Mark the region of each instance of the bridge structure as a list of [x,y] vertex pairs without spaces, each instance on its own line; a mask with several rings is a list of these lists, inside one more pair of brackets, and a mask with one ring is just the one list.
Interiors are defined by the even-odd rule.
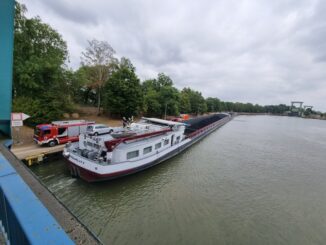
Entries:
[[310,114],[308,110],[312,111],[313,107],[312,105],[303,105],[304,102],[300,101],[291,101],[291,105],[289,114],[287,115],[292,116],[300,116],[298,117],[307,116],[309,114]]
[[11,116],[12,94],[12,81],[13,59],[13,51],[14,29],[14,0],[1,0],[0,3],[0,106],[1,104],[0,113],[0,131],[6,135],[10,135],[10,122]]
[[13,58],[14,24],[15,0],[0,0],[0,244],[22,245],[27,244],[98,244],[101,242],[75,217],[41,184],[24,164],[14,156],[10,150],[12,141],[2,137],[1,135],[10,136],[12,96]]
[[[291,101],[291,109],[290,107],[291,115],[294,116],[302,116],[303,112],[303,103],[305,102],[299,101]],[[296,106],[297,105],[299,106]]]

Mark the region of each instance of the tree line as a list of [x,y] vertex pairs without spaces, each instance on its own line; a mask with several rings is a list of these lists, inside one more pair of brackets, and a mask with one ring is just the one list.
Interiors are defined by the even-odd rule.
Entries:
[[43,123],[62,118],[63,113],[72,112],[76,104],[97,106],[99,114],[104,113],[117,117],[142,115],[160,117],[164,115],[178,115],[182,113],[201,114],[209,112],[226,111],[257,113],[283,113],[290,108],[285,105],[278,105],[262,106],[257,104],[221,101],[217,98],[204,98],[201,92],[188,87],[178,90],[169,76],[160,72],[157,77],[143,81],[138,78],[135,67],[128,58],[124,57],[118,59],[113,48],[105,41],[92,40],[88,42],[88,46],[81,55],[81,66],[75,71],[67,67],[68,55],[67,45],[60,34],[50,26],[42,21],[39,17],[27,18],[25,14],[27,10],[24,5],[16,3],[15,9],[14,44],[13,99],[13,110],[24,112],[31,115],[30,123]]

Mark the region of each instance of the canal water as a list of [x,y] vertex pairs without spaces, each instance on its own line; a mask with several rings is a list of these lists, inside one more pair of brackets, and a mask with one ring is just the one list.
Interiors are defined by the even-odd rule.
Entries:
[[62,202],[105,244],[249,244],[325,244],[326,238],[326,121],[286,117],[266,116],[239,116],[180,155],[155,167],[134,175],[110,182],[90,184],[78,179],[71,179],[62,159],[57,161],[34,167],[33,171],[57,198]]

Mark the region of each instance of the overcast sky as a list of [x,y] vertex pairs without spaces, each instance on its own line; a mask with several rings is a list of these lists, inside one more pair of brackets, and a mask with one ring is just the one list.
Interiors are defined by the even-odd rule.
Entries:
[[142,80],[155,77],[159,72],[163,72],[171,77],[178,88],[189,87],[201,91],[205,97],[211,96],[230,101],[249,102],[263,104],[289,104],[291,100],[302,100],[307,105],[313,105],[316,110],[326,111],[326,1],[319,0],[276,0],[272,1],[252,0],[241,1],[237,0],[202,0],[198,1],[180,0],[149,1],[143,0],[19,0],[28,7],[28,16],[40,16],[42,20],[60,32],[67,43],[70,57],[69,66],[75,69],[79,66],[81,53],[87,45],[87,40],[95,39],[108,41],[115,50],[118,57],[124,56],[129,58],[136,67],[136,72]]

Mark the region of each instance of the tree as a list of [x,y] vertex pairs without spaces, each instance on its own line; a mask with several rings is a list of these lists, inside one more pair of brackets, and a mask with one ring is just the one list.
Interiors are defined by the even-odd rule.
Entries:
[[114,70],[117,66],[117,60],[114,56],[115,52],[113,48],[105,41],[99,41],[95,39],[88,41],[89,46],[87,47],[85,52],[82,52],[82,66],[87,66],[90,68],[89,77],[91,87],[96,89],[97,93],[97,98],[98,114],[100,114],[101,100],[101,91],[106,82],[107,82],[110,75]]
[[191,105],[189,97],[190,96],[186,93],[181,92],[180,94],[180,98],[179,109],[181,113],[190,113],[191,111]]
[[161,116],[161,105],[159,101],[159,94],[156,90],[152,88],[149,88],[143,92],[144,94],[144,114],[146,115],[157,116]]
[[265,111],[265,112],[275,114],[282,114],[290,110],[290,107],[284,104],[281,104],[277,105],[267,105],[264,107]]
[[158,76],[157,81],[160,86],[160,87],[164,87],[168,86],[171,87],[173,86],[173,82],[171,78],[163,73],[159,73]]
[[[193,90],[189,88],[184,88],[181,92],[181,96],[188,96],[190,103],[190,113],[201,114],[207,112],[207,107],[206,102],[204,98],[200,92]],[[183,95],[184,94],[186,95]]]
[[91,68],[87,66],[83,66],[76,70],[77,71],[67,70],[65,72],[66,82],[73,101],[76,103],[81,104],[89,104],[93,105],[97,102],[96,91],[96,90],[89,85],[89,79]]
[[219,99],[217,98],[208,97],[206,100],[207,107],[207,111],[210,112],[214,112],[221,111],[221,103]]
[[[116,115],[129,117],[137,115],[141,112],[143,101],[142,91],[139,79],[136,75],[133,66],[126,66],[124,62],[121,62],[117,67],[110,77],[108,83],[105,84],[104,89],[104,93],[105,107],[108,112],[112,115]],[[130,60],[127,64],[131,64]]]
[[159,73],[157,78],[144,81],[142,85],[144,96],[144,107],[146,115],[157,116],[162,116],[166,114],[171,115],[179,115],[179,91],[173,86],[173,82],[171,78],[163,73]]
[[124,67],[128,69],[133,72],[135,72],[136,69],[129,59],[125,57],[122,57],[120,60],[120,67]]
[[174,87],[169,85],[165,85],[164,87],[163,85],[159,93],[159,101],[161,105],[161,115],[175,115],[173,116],[179,115],[179,91]]
[[[30,123],[48,122],[60,118],[64,112],[68,112],[72,110],[72,103],[68,83],[70,76],[64,65],[68,55],[66,44],[59,33],[47,24],[43,23],[39,17],[33,18],[27,18],[25,14],[27,10],[25,6],[16,2],[15,9],[15,24],[14,29],[15,33],[14,48],[13,96],[13,110],[22,111],[33,116],[27,121]],[[69,92],[64,95],[61,92]]]
[[63,71],[63,66],[68,54],[66,44],[59,33],[48,25],[42,22],[39,17],[29,19],[25,17],[26,7],[16,2],[15,8],[14,43],[14,64],[13,81],[14,79],[13,93],[14,97],[25,96],[39,96],[43,93],[48,90],[50,86],[58,81],[58,78],[62,77]]

